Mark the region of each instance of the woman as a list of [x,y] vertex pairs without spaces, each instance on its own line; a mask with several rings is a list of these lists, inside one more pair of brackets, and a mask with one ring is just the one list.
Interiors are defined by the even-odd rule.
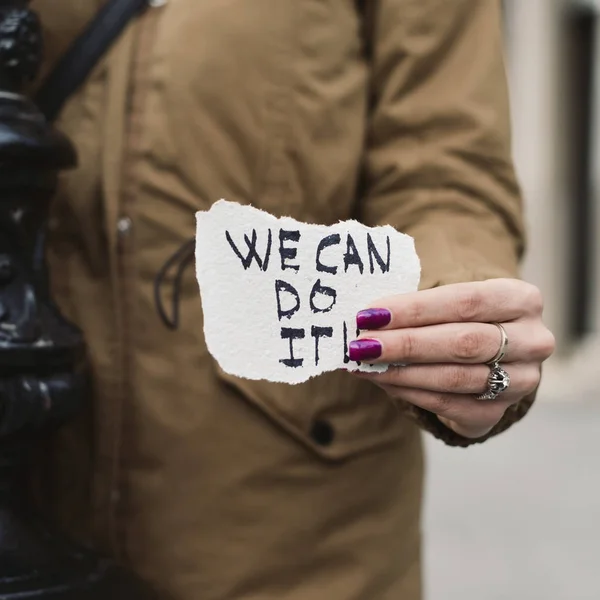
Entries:
[[[60,434],[53,457],[52,500],[70,530],[127,563],[172,599],[417,600],[420,596],[421,428],[457,447],[478,443],[506,429],[528,411],[539,380],[540,366],[552,351],[553,339],[543,324],[540,293],[516,278],[523,249],[522,206],[510,156],[509,123],[498,2],[489,0],[377,0],[358,4],[352,0],[174,0],[156,3],[128,29],[63,112],[58,124],[74,141],[80,154],[80,167],[65,178],[54,208],[50,260],[55,291],[65,313],[82,327],[88,341],[95,378],[94,410],[87,421]],[[333,373],[294,387],[235,379],[219,370],[204,346],[199,295],[191,268],[180,286],[168,290],[173,272],[155,281],[158,273],[194,233],[194,213],[222,197],[309,222],[330,223],[353,217],[370,225],[391,224],[414,237],[423,268],[421,292],[382,300],[357,317],[363,333],[352,346],[355,359],[405,361],[413,366],[376,376]],[[100,1],[34,1],[44,24],[50,66],[95,13]],[[163,297],[174,294],[182,319],[177,331],[169,331],[157,316],[154,285]]]

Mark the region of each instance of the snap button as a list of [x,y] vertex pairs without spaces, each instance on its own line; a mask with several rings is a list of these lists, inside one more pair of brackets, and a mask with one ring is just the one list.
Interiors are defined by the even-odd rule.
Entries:
[[117,230],[120,235],[125,235],[129,233],[132,227],[132,222],[131,218],[127,217],[123,217],[118,220],[117,225]]
[[314,442],[322,446],[327,446],[331,445],[335,437],[335,433],[332,425],[328,421],[319,419],[314,422],[310,431],[310,435]]

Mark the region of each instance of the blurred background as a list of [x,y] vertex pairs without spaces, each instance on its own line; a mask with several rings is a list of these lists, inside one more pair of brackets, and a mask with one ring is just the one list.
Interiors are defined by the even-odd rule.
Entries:
[[485,445],[468,450],[450,449],[431,439],[426,440],[429,459],[425,523],[426,547],[426,600],[600,600],[600,0],[504,0],[507,62],[511,89],[514,155],[526,201],[529,229],[529,249],[523,276],[540,287],[546,299],[545,320],[557,337],[558,350],[546,367],[537,405],[524,422]]

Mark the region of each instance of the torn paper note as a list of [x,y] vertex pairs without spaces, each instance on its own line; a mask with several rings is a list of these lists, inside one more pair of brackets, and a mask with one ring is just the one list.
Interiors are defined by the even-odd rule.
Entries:
[[415,291],[420,279],[420,265],[412,238],[389,227],[369,228],[355,221],[341,222],[332,226],[308,225],[287,217],[279,219],[259,209],[219,200],[209,211],[197,213],[196,267],[204,314],[204,329],[208,350],[226,373],[243,378],[298,383],[324,372],[338,369],[385,370],[385,366],[372,367],[348,361],[347,346],[356,336],[356,313],[381,297]]

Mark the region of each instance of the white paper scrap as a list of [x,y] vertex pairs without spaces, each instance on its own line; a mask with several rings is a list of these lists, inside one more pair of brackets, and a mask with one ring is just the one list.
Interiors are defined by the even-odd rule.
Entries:
[[349,361],[347,345],[356,338],[356,313],[380,298],[417,290],[420,277],[420,262],[416,253],[413,239],[389,226],[370,228],[355,221],[340,222],[331,226],[306,224],[287,217],[279,219],[259,209],[221,200],[207,211],[197,212],[196,270],[204,314],[204,331],[208,350],[225,372],[245,379],[300,383],[324,372],[344,368],[350,370],[383,371],[387,365],[372,366]]

